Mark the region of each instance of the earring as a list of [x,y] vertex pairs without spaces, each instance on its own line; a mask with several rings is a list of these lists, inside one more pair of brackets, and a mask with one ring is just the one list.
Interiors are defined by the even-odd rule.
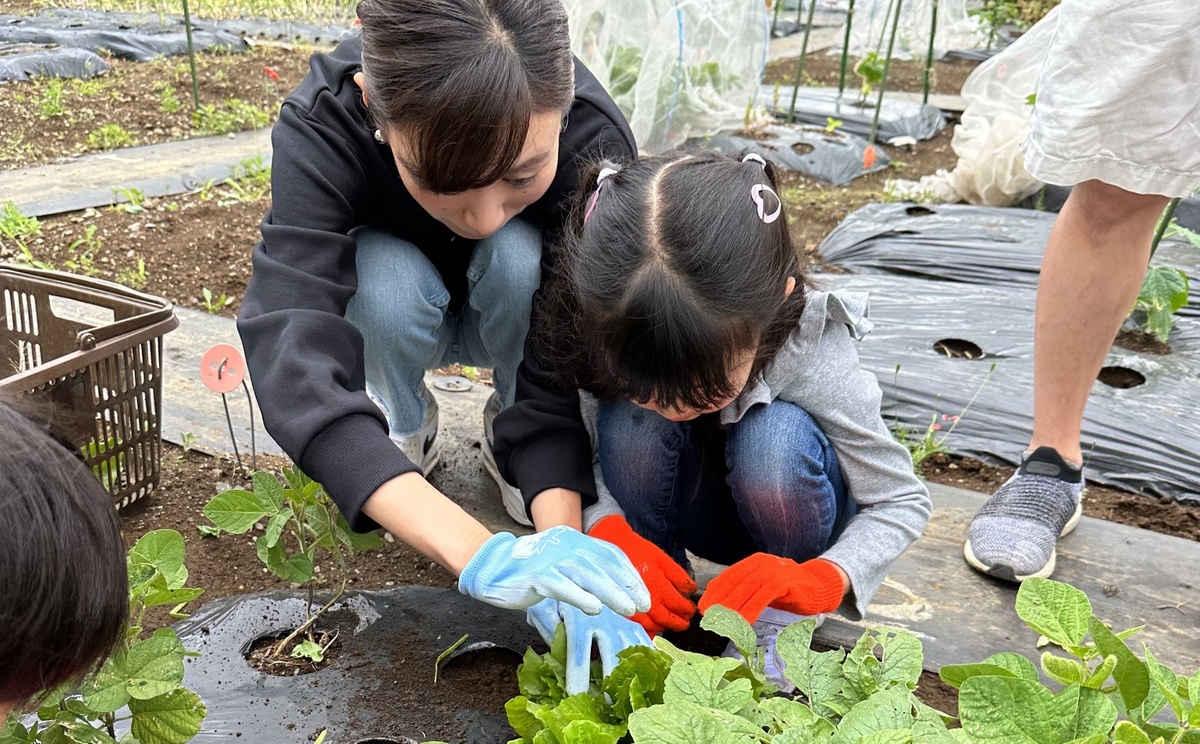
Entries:
[[374,133],[374,137],[377,143],[381,144],[385,144],[386,141],[382,132],[380,129],[375,129]]

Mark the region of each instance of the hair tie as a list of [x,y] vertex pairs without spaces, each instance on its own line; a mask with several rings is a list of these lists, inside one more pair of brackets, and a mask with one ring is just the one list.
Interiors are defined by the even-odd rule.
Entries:
[[618,171],[616,169],[605,167],[599,173],[596,180],[597,186],[590,199],[583,218],[585,223],[587,222],[595,208],[604,182],[610,177],[616,175]]

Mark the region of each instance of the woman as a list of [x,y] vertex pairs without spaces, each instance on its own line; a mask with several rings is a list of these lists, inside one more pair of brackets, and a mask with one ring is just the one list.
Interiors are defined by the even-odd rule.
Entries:
[[566,600],[594,615],[605,605],[627,616],[648,603],[645,587],[619,550],[578,533],[578,498],[559,491],[537,496],[528,512],[519,493],[502,485],[511,514],[552,530],[522,539],[490,532],[422,477],[437,462],[437,409],[421,380],[425,370],[455,361],[495,367],[496,392],[484,424],[514,398],[513,378],[522,353],[532,295],[540,281],[541,242],[560,229],[580,161],[635,152],[628,126],[594,77],[571,57],[565,12],[557,0],[364,0],[359,6],[362,34],[311,60],[311,73],[285,102],[273,133],[273,205],[262,224],[263,241],[254,249],[254,273],[238,322],[266,427],[294,461],[325,488],[356,531],[382,526],[460,576],[460,590],[501,607],[526,608],[545,598]]

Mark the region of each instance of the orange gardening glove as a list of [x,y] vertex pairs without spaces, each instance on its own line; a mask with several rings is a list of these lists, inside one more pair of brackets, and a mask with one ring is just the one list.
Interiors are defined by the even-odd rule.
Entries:
[[635,614],[630,619],[638,623],[652,636],[667,630],[681,632],[688,628],[697,608],[687,596],[698,588],[686,571],[657,546],[635,533],[626,520],[621,515],[610,515],[597,522],[587,535],[610,543],[621,549],[640,574],[651,596],[651,607],[648,612]]
[[717,604],[738,612],[749,622],[755,622],[767,606],[802,615],[814,615],[831,612],[839,606],[844,596],[845,590],[841,573],[833,563],[820,558],[798,563],[789,559],[765,553],[755,553],[729,567],[710,582],[698,604],[702,613]]

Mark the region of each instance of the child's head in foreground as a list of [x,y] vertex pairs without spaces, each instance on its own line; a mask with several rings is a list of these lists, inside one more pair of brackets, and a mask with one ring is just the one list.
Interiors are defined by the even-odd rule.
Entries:
[[0,729],[5,714],[30,702],[41,692],[80,678],[104,659],[124,636],[128,612],[128,590],[125,554],[113,502],[77,452],[64,441],[48,433],[48,428],[0,401]]
[[569,346],[547,342],[566,378],[602,397],[623,397],[673,420],[685,420],[726,407],[768,364],[796,326],[804,306],[803,275],[776,189],[773,169],[757,155],[734,158],[707,152],[675,152],[596,170],[592,186],[581,189],[552,284],[544,330],[556,335],[571,327],[573,339]]

